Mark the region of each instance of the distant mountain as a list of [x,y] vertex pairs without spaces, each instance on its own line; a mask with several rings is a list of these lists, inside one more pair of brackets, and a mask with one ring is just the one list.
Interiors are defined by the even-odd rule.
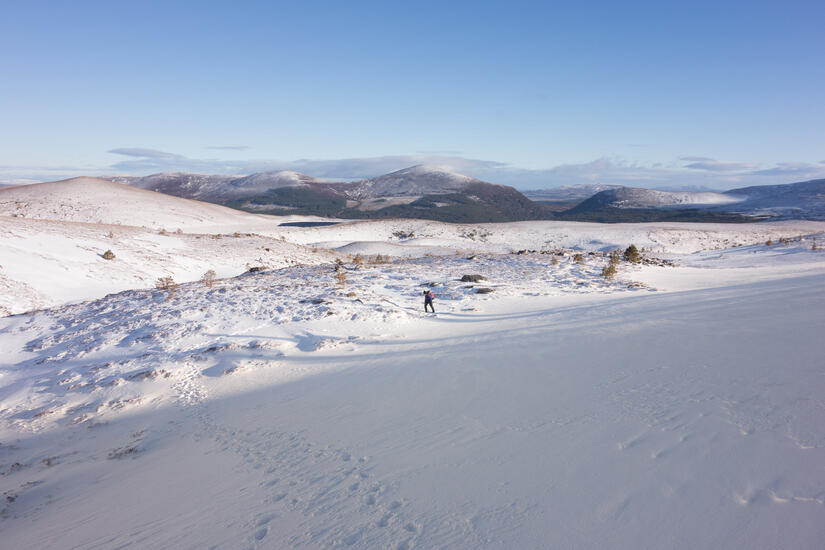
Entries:
[[334,182],[322,181],[300,173],[291,171],[265,172],[243,177],[231,176],[216,176],[182,173],[166,173],[143,177],[123,177],[111,178],[116,181],[177,196],[212,202],[251,212],[274,214],[305,214],[347,218],[379,218],[402,217],[462,222],[507,221],[552,218],[551,210],[531,201],[513,188],[491,184],[455,172],[443,167],[418,165],[377,177],[353,182]]
[[754,186],[730,190],[726,194],[743,197],[742,201],[736,204],[731,210],[758,216],[768,216],[774,219],[825,219],[825,179],[820,179],[781,185]]
[[564,203],[582,201],[602,191],[621,188],[617,185],[603,184],[586,184],[584,185],[561,186],[555,188],[531,190],[523,191],[523,194],[532,200],[542,202]]
[[583,211],[608,207],[617,208],[649,208],[694,207],[699,208],[712,205],[730,204],[743,201],[744,197],[727,194],[710,192],[676,192],[662,191],[644,188],[619,187],[599,192],[580,204],[576,209]]
[[806,182],[767,186],[754,186],[717,193],[713,192],[670,192],[639,188],[622,188],[606,190],[598,193],[563,214],[569,219],[585,219],[603,221],[644,221],[681,219],[685,220],[752,221],[756,219],[825,219],[825,180],[813,180]]
[[105,178],[115,182],[139,188],[163,193],[179,197],[203,200],[207,197],[219,191],[223,186],[238,176],[207,175],[179,172],[168,172],[143,177],[123,176],[116,176]]
[[400,196],[419,196],[460,192],[468,186],[484,182],[455,172],[445,168],[434,166],[418,165],[374,178],[360,181],[350,194],[351,198],[358,199],[372,199],[381,197]]
[[496,185],[457,173],[444,167],[419,165],[377,177],[353,182],[330,182],[292,171],[263,172],[246,176],[205,175],[184,173],[166,173],[143,177],[117,177],[115,181],[176,196],[211,202],[250,212],[270,214],[299,214],[346,218],[414,218],[458,222],[481,222],[556,219],[609,222],[658,221],[706,221],[737,222],[758,219],[825,219],[825,179],[782,185],[750,187],[723,192],[667,191],[606,185],[573,186],[522,193],[510,187]]

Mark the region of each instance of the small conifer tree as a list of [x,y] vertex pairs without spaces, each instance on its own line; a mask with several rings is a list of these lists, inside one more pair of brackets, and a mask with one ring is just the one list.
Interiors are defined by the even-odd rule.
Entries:
[[638,250],[634,244],[630,244],[624,252],[623,256],[626,261],[633,263],[637,263],[641,262],[641,256]]

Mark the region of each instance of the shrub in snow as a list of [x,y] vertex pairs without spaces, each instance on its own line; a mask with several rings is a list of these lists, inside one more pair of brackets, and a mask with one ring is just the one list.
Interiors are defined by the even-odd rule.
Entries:
[[177,288],[177,284],[170,275],[165,277],[161,277],[157,279],[155,286],[156,289],[164,290],[168,290],[172,291]]
[[363,263],[363,259],[360,254],[356,254],[352,260],[355,265],[362,265]]
[[108,260],[112,260],[115,258],[115,254],[110,250],[108,250],[103,253],[102,258]]
[[576,253],[573,257],[573,261],[580,264],[584,263],[584,259],[582,254],[580,253]]
[[203,274],[200,280],[206,287],[211,288],[213,285],[216,276],[216,272],[213,270],[209,270]]
[[609,263],[602,269],[601,276],[608,279],[613,277],[616,273],[616,268],[613,262]]
[[479,274],[466,274],[461,277],[460,282],[478,282],[487,280],[485,277]]
[[335,276],[336,280],[339,285],[344,286],[344,285],[346,281],[346,273],[343,271],[337,271]]
[[638,249],[632,244],[628,246],[623,255],[625,260],[634,263],[639,263],[642,259]]
[[773,241],[770,239],[768,239],[765,243],[766,246],[771,246],[773,245]]
[[550,263],[554,266],[557,266],[559,262],[558,261],[558,260],[554,255]]

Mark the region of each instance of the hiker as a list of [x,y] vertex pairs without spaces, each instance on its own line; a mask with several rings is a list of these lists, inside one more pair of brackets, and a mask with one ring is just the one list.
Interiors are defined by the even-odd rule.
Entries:
[[424,308],[426,313],[427,311],[428,304],[433,313],[435,313],[433,305],[433,301],[434,295],[431,290],[424,290]]

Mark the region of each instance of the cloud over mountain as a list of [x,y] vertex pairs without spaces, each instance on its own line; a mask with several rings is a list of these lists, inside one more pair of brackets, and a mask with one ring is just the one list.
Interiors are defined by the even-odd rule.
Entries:
[[[194,158],[182,154],[145,147],[119,147],[107,151],[121,158],[106,166],[62,166],[58,167],[14,166],[0,166],[0,182],[24,179],[46,181],[75,176],[144,175],[162,172],[189,172],[205,174],[241,175],[284,170],[297,171],[319,179],[340,180],[368,179],[416,165],[437,165],[482,180],[523,189],[543,189],[574,185],[610,185],[670,189],[710,189],[721,190],[750,185],[772,185],[825,177],[825,162],[794,162],[786,161],[769,164],[727,160],[695,155],[682,156],[665,163],[646,163],[618,157],[603,156],[586,162],[565,163],[541,169],[530,169],[499,161],[469,158],[446,151],[421,151],[417,154],[351,158],[282,160],[271,158]],[[212,151],[239,152],[249,148],[243,145],[215,145],[206,148]]]

